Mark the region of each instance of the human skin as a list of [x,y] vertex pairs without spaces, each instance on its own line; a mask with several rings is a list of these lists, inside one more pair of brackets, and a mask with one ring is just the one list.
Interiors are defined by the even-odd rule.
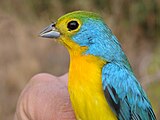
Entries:
[[68,94],[67,86],[68,74],[66,74],[60,77],[56,77],[52,75],[44,73],[40,73],[42,74],[35,75],[29,82],[23,90],[19,98],[17,105],[15,116],[14,120],[75,120],[75,117],[72,109],[71,104],[69,97],[69,92]]

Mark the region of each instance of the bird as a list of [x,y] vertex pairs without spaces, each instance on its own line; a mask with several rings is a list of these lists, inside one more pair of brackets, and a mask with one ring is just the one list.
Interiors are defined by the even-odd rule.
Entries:
[[77,120],[157,120],[153,110],[150,102],[145,92],[142,87],[138,81],[124,52],[119,41],[105,22],[101,16],[95,13],[87,11],[74,11],[64,15],[43,30],[40,34],[41,37],[48,38],[52,38],[56,39],[61,44],[66,47],[69,53],[70,57],[69,74],[68,89],[73,109]]

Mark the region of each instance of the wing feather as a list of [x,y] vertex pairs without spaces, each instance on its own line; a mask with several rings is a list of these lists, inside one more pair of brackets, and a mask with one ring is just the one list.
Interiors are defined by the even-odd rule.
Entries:
[[118,119],[121,120],[156,120],[156,118],[151,106],[151,105],[145,93],[135,77],[132,71],[130,70],[128,70],[124,67],[113,63],[109,63],[103,67],[102,74],[102,79],[104,92],[105,96],[113,111],[117,116]]

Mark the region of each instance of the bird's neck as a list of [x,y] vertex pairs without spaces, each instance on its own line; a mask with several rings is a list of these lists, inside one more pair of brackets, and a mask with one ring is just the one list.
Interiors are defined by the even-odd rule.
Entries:
[[73,86],[80,85],[82,83],[84,88],[85,84],[86,85],[90,84],[94,82],[94,84],[102,84],[100,78],[101,80],[101,76],[102,68],[106,62],[107,61],[103,60],[99,57],[92,55],[86,55],[85,53],[88,48],[88,47],[83,46],[85,47],[80,46],[68,38],[66,37],[67,38],[62,37],[60,41],[68,50],[70,55],[70,60],[69,77],[69,86]]
[[103,60],[95,56],[89,55],[84,55],[80,52],[76,52],[72,51],[71,53],[70,51],[70,60],[69,77],[69,86],[75,86],[75,87],[79,85],[82,85],[84,87],[89,85],[90,84],[97,84],[101,85],[102,84],[100,78],[101,80],[101,76],[102,68],[106,62]]

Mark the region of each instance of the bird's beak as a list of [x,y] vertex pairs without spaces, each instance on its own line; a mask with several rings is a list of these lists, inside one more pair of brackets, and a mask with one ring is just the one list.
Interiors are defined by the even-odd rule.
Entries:
[[40,31],[40,36],[46,38],[56,38],[60,37],[60,31],[59,33],[55,27],[55,23],[53,23],[47,27],[41,32]]

